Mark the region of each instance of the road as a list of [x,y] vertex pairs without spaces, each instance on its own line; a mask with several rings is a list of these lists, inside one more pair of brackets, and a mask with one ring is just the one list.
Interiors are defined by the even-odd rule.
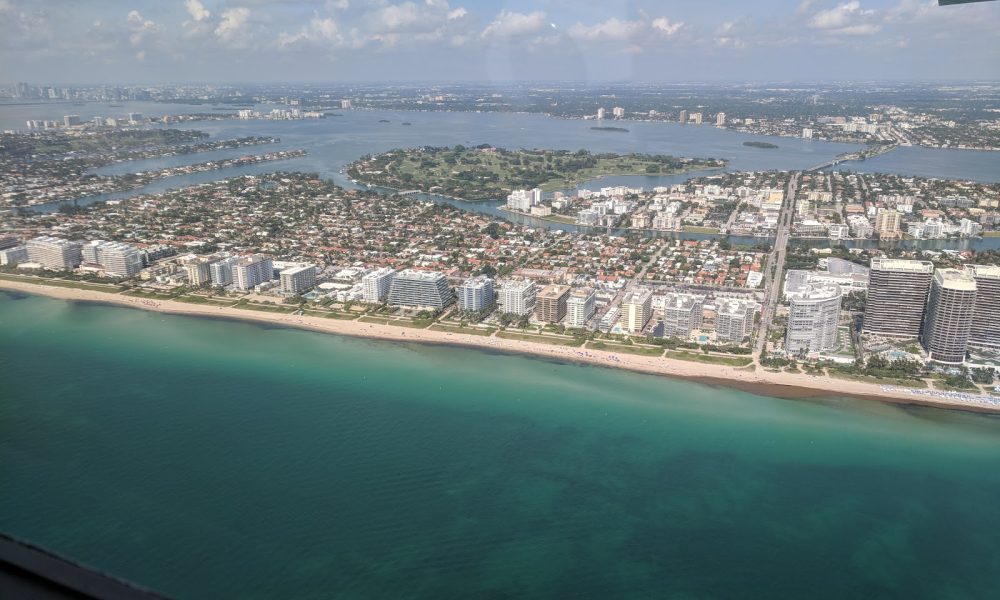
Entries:
[[795,172],[791,176],[786,192],[786,196],[779,215],[775,244],[768,258],[764,292],[765,297],[761,313],[761,317],[755,339],[754,352],[755,360],[759,360],[759,356],[764,349],[768,336],[769,327],[774,317],[781,294],[782,284],[782,276],[787,256],[787,247],[791,232],[794,215],[794,210],[798,181],[800,173]]

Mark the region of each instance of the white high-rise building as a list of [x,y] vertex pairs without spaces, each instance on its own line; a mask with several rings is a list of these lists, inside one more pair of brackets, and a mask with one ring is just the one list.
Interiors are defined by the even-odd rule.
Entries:
[[238,260],[234,257],[230,257],[214,262],[209,265],[210,279],[213,286],[227,286],[233,283],[233,266]]
[[499,307],[502,313],[523,316],[532,314],[537,299],[537,286],[531,280],[509,280],[501,284],[499,292]]
[[458,289],[458,295],[459,309],[463,311],[472,312],[479,312],[491,309],[495,305],[494,283],[492,279],[484,275],[480,275],[466,280]]
[[95,240],[82,246],[81,252],[83,261],[100,265],[109,277],[127,278],[137,276],[142,268],[142,256],[138,249],[126,243]]
[[786,351],[791,354],[807,354],[831,350],[837,348],[837,334],[841,308],[842,290],[838,285],[822,286],[807,284],[787,292],[790,308],[786,337]]
[[383,267],[369,273],[362,278],[363,292],[363,301],[372,304],[376,304],[384,302],[388,296],[395,273],[393,269],[387,267]]
[[726,120],[726,112],[719,112],[716,116],[716,126],[721,127],[725,126]]
[[317,268],[313,265],[302,265],[282,270],[279,274],[280,288],[280,293],[291,295],[302,293],[316,286],[317,274]]
[[621,325],[624,330],[629,333],[641,333],[645,327],[652,315],[652,291],[644,288],[638,288],[627,293],[623,299],[621,305]]
[[802,131],[802,138],[805,139],[813,139],[814,135],[814,130],[811,128],[803,128]]
[[722,343],[741,344],[753,332],[754,318],[758,305],[753,301],[734,299],[715,300],[717,306],[715,327],[717,340]]
[[595,313],[595,292],[589,288],[575,288],[570,293],[567,303],[567,313],[565,321],[566,327],[573,328],[584,328]]
[[448,285],[447,279],[442,273],[430,271],[422,271],[407,269],[398,273],[393,277],[388,298],[388,305],[410,308],[428,308],[440,310],[451,304],[454,300],[454,295],[452,290]]
[[605,117],[605,110],[603,107],[599,107],[601,108],[598,108],[596,116],[598,120],[603,120]]
[[665,296],[663,312],[663,337],[675,337],[685,340],[689,338],[693,331],[701,329],[703,324],[704,305],[705,297],[701,295],[678,293],[670,293]]
[[625,115],[625,111],[623,107],[617,106],[612,109],[613,118],[618,119],[623,119]]
[[45,268],[55,270],[71,270],[79,266],[82,260],[81,243],[50,236],[42,236],[29,240],[26,244],[28,256],[28,261],[40,264]]
[[273,280],[273,262],[271,258],[263,255],[255,255],[248,257],[240,257],[233,263],[232,270],[234,287],[243,291],[253,290],[257,285]]
[[513,190],[511,194],[508,195],[506,205],[509,209],[527,213],[533,205],[533,194],[526,190]]
[[387,267],[383,267],[369,273],[362,278],[363,292],[363,301],[372,304],[376,304],[384,302],[388,296],[395,273],[393,269]]

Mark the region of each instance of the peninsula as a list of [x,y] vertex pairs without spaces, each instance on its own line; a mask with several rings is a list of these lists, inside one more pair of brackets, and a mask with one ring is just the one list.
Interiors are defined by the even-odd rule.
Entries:
[[470,201],[482,201],[506,197],[512,190],[537,187],[545,191],[563,189],[594,178],[612,175],[668,175],[690,171],[723,167],[727,162],[719,159],[680,158],[666,155],[591,153],[585,150],[573,152],[565,150],[510,150],[483,145],[472,148],[459,145],[452,147],[428,147],[394,150],[377,155],[364,157],[348,166],[347,173],[352,179],[369,185],[442,194]]

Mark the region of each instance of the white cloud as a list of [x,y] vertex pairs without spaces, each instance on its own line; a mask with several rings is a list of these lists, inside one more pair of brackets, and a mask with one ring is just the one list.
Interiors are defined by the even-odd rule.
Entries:
[[211,14],[199,0],[185,0],[185,8],[194,20],[198,22],[203,21],[211,16]]
[[534,11],[528,14],[502,10],[486,28],[481,33],[482,38],[502,38],[523,36],[537,33],[547,26],[546,15],[541,11]]
[[318,44],[333,46],[341,44],[343,40],[340,34],[340,30],[336,22],[331,18],[321,18],[315,15],[309,23],[301,28],[297,33],[291,34],[283,32],[279,35],[277,42],[278,48],[285,49],[301,45]]
[[881,25],[875,22],[875,10],[862,9],[859,0],[852,0],[839,4],[833,8],[822,10],[814,14],[807,23],[810,28],[817,29],[835,35],[871,35],[881,30]]
[[659,17],[652,22],[652,28],[668,36],[674,35],[684,27],[684,22],[671,22],[667,17]]
[[587,41],[618,41],[631,39],[638,34],[646,27],[642,21],[623,21],[613,17],[603,22],[590,26],[586,26],[578,22],[569,29],[569,35],[574,38]]
[[469,12],[463,7],[459,7],[447,13],[447,20],[453,20],[460,19],[466,16]]
[[241,7],[236,8],[228,9],[221,13],[221,21],[214,31],[215,35],[224,43],[232,43],[236,45],[242,45],[246,41],[240,37],[244,33],[250,14],[249,8]]

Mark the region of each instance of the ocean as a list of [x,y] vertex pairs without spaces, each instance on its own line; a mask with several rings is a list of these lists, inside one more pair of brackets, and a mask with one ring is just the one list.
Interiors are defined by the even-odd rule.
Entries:
[[0,292],[0,530],[176,598],[674,597],[679,598],[992,598],[1000,585],[1000,421],[997,417],[840,398],[787,400],[672,379],[463,348],[360,340],[248,323],[188,317]]

